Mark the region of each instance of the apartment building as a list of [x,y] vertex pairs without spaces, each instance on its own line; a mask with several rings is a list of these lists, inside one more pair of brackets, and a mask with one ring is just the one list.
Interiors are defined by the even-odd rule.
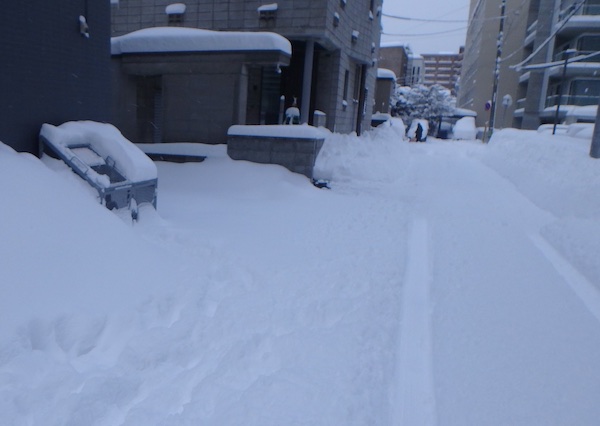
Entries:
[[[485,106],[492,100],[500,24],[501,0],[471,0],[469,16],[469,22],[462,66],[459,90],[457,96],[457,106],[478,112],[476,122],[478,127],[484,127],[490,120],[490,110]],[[513,126],[513,114],[516,107],[519,73],[510,67],[523,60],[524,50],[523,42],[528,24],[530,0],[506,0],[505,18],[501,49],[502,53],[499,69],[496,116],[494,122],[497,128]],[[508,105],[500,105],[501,100],[508,95],[513,101]]]
[[[186,100],[188,107],[209,103],[216,99],[229,98],[229,102],[237,102],[234,113],[227,109],[227,124],[277,124],[281,98],[285,108],[297,104],[301,112],[301,121],[312,123],[314,110],[326,113],[326,125],[330,130],[344,133],[361,130],[369,125],[373,104],[381,23],[381,0],[294,0],[269,4],[254,0],[189,0],[182,3],[173,3],[168,0],[112,0],[112,36],[119,37],[146,28],[169,26],[231,32],[269,32],[285,37],[291,44],[291,58],[269,63],[247,63],[243,58],[239,64],[228,64],[239,69],[239,74],[233,82],[235,92],[231,93],[221,82],[196,84],[204,90],[189,91],[185,96],[194,97],[193,101]],[[155,98],[156,118],[168,121],[168,110],[174,107],[182,98],[165,100],[169,95],[166,87],[161,85],[167,74],[161,74],[156,66],[151,90],[160,93]],[[193,136],[200,142],[225,142],[226,128],[224,123],[209,136],[196,133],[169,138],[167,134],[162,134],[163,141],[174,141]],[[208,125],[218,119],[207,110],[197,111],[179,108],[179,112],[187,114],[187,123],[204,123]],[[141,76],[129,75],[123,76],[116,72],[116,78],[121,87]],[[154,120],[153,125],[157,128],[167,128],[169,123],[158,123]],[[145,91],[138,83],[137,89],[125,88],[132,92]],[[125,111],[131,118],[136,112]],[[199,75],[198,80],[209,78]],[[128,101],[130,106],[136,102]]]
[[[600,97],[600,55],[596,55],[600,50],[600,0],[532,0],[531,14],[524,43],[525,59],[532,59],[523,64],[520,75],[517,108],[515,115],[517,124],[526,129],[535,129],[541,124],[554,122],[558,110],[558,122],[563,121],[568,113],[573,113],[577,120],[576,108],[597,105]],[[551,41],[543,45],[547,38]],[[575,60],[565,64],[565,60]]]
[[[597,105],[600,94],[600,77],[596,76],[600,66],[600,56],[589,56],[600,48],[600,0],[506,0],[504,28],[501,40],[501,59],[499,65],[495,127],[499,128],[511,126],[527,129],[536,129],[541,124],[554,122],[560,97],[559,121],[565,120],[567,112],[572,112],[578,106]],[[471,0],[470,15],[457,105],[478,112],[477,125],[483,127],[490,119],[486,103],[492,100],[502,0]],[[566,55],[579,60],[563,66]],[[502,99],[508,95],[515,102],[503,104]]]
[[422,54],[425,71],[424,75],[423,84],[430,86],[437,84],[445,87],[455,93],[458,82],[460,78],[461,68],[463,57],[463,48],[457,53],[446,53]]
[[409,56],[411,52],[409,48],[403,44],[398,42],[382,42],[379,51],[379,67],[393,71],[397,79],[397,84],[403,86],[412,84],[409,80]]

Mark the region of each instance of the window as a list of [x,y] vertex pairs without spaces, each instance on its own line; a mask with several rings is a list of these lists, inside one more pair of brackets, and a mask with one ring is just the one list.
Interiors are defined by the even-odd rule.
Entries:
[[356,64],[355,69],[354,83],[353,100],[354,102],[358,102],[360,94],[361,78],[361,66]]
[[345,72],[344,83],[343,96],[343,100],[347,100],[348,91],[349,83],[349,70],[346,70]]

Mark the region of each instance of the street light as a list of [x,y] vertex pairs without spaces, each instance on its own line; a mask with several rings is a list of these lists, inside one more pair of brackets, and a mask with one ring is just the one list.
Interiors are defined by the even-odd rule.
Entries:
[[570,55],[578,51],[575,49],[567,49],[563,52],[564,58],[564,62],[563,69],[558,98],[557,107],[555,113],[554,121],[553,130],[552,134],[555,135],[559,116],[559,112],[561,104],[562,99],[562,95],[564,90],[566,74],[567,69],[568,59]]

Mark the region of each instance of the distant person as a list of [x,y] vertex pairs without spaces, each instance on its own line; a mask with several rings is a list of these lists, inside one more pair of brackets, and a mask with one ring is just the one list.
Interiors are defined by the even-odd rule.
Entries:
[[415,134],[415,140],[418,142],[423,142],[422,136],[423,134],[423,128],[420,122],[419,124],[418,122]]

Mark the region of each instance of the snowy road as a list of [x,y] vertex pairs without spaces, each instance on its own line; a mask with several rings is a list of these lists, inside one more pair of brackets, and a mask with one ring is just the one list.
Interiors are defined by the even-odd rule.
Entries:
[[[331,173],[333,190],[317,190],[305,178],[278,167],[231,161],[221,146],[205,147],[206,162],[191,164],[159,163],[159,212],[143,207],[135,227],[98,205],[94,194],[71,172],[47,158],[44,163],[0,146],[0,177],[4,177],[0,247],[0,424],[58,426],[308,425],[312,426],[513,425],[597,426],[600,413],[600,209],[598,163],[587,162],[587,147],[570,138],[548,140],[534,132],[502,131],[497,143],[427,141],[424,145],[401,142],[391,128],[369,136],[333,135],[320,154],[321,170]],[[44,206],[44,214],[30,207],[32,198]]]
[[[430,270],[421,274],[431,276],[431,299],[433,303],[432,330],[424,330],[422,336],[413,336],[414,329],[407,330],[408,338],[401,343],[417,347],[431,335],[433,343],[433,372],[423,371],[424,377],[409,376],[420,382],[430,376],[434,378],[436,411],[440,424],[489,424],[492,418],[494,424],[544,424],[545,419],[552,419],[552,424],[575,424],[582,414],[568,407],[578,407],[593,417],[600,418],[600,407],[591,395],[597,394],[600,377],[596,363],[600,347],[598,290],[552,249],[540,235],[540,230],[555,219],[522,196],[512,184],[474,159],[448,156],[444,150],[426,148],[414,151],[409,175],[416,194],[416,208],[423,223],[429,224]],[[429,302],[411,290],[412,282],[405,282],[403,306],[422,303],[422,309],[430,313]],[[575,380],[579,385],[574,388],[565,382],[565,376]],[[420,360],[413,368],[421,372],[424,361]],[[421,356],[426,359],[431,355],[428,349]],[[580,353],[582,347],[590,349]]]

